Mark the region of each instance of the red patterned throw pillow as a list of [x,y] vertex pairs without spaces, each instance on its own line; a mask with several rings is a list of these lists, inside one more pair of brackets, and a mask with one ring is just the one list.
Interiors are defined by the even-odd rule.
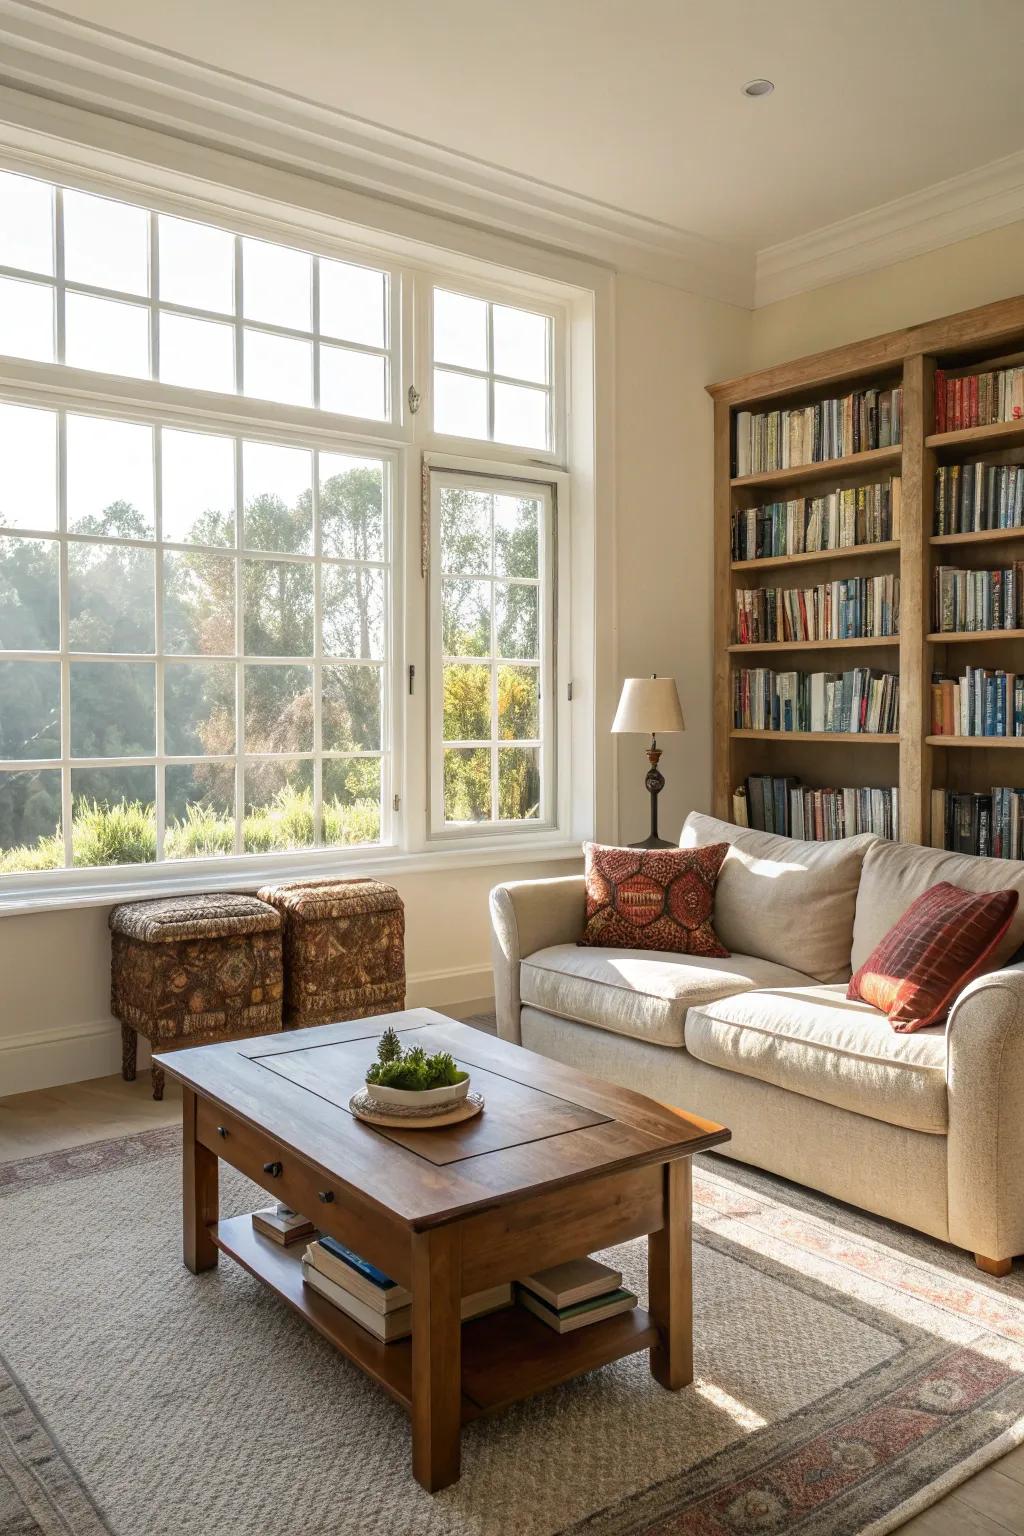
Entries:
[[645,850],[585,843],[586,923],[581,945],[659,950],[711,957],[728,957],[730,952],[721,945],[713,926],[714,894],[720,868],[729,847],[724,843],[692,849]]
[[1018,904],[1018,891],[971,892],[942,881],[921,894],[906,910],[851,979],[846,997],[862,1000],[885,1012],[897,1032],[912,1032],[943,1020],[959,991],[980,972],[1007,930]]

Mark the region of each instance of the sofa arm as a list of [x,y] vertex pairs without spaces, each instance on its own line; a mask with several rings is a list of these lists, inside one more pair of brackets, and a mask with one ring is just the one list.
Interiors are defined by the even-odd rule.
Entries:
[[546,946],[573,942],[582,935],[585,919],[585,882],[582,874],[549,879],[511,882],[495,887],[490,894],[491,938],[498,1031],[501,1038],[520,1044],[520,960]]
[[1024,1162],[1024,966],[1012,966],[976,979],[963,990],[951,1010],[947,1027],[947,1086],[949,1105],[948,1160],[948,1216],[951,1241],[990,1260],[1004,1261],[1024,1251],[1024,1184],[1020,1175]]

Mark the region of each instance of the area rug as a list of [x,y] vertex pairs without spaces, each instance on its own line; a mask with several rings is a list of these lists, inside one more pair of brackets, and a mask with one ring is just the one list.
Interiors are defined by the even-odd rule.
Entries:
[[[465,1429],[461,1482],[431,1498],[411,1480],[409,1429],[403,1412],[245,1272],[224,1258],[216,1271],[196,1278],[181,1267],[179,1225],[180,1146],[177,1130],[160,1130],[0,1166],[0,1364],[0,1530],[20,1536],[591,1536],[848,1536],[888,1532],[1024,1437],[1024,1276],[989,1281],[948,1248],[717,1157],[703,1157],[695,1170],[696,1381],[673,1395],[651,1380],[645,1355],[635,1356]],[[229,1215],[263,1202],[254,1187],[225,1168],[221,1202]],[[613,1250],[614,1261],[641,1292],[645,1286],[645,1247],[636,1242]]]

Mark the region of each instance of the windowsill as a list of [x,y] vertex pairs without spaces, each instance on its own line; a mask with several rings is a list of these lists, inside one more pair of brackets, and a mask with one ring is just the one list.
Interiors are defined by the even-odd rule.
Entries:
[[[6,892],[0,884],[0,917],[113,905],[119,902],[222,891],[253,892],[265,884],[334,874],[380,876],[414,874],[583,859],[580,841],[559,838],[552,840],[493,841],[479,847],[434,848],[413,852],[395,849],[321,850],[280,861],[264,858],[242,868],[232,860],[233,868],[218,870],[216,861],[207,861],[199,869],[183,864],[154,865],[141,876],[135,868],[118,879],[112,869],[109,879],[92,879],[75,884],[69,880],[40,885],[24,884]],[[81,872],[100,876],[105,871]]]

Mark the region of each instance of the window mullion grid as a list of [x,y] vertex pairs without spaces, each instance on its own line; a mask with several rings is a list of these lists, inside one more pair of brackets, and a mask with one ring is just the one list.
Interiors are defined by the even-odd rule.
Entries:
[[[320,383],[321,361],[320,326],[320,259],[314,255],[311,261],[312,370],[313,406],[320,410]],[[314,543],[314,551],[318,548]]]
[[240,236],[234,236],[234,345],[235,391],[240,396],[244,394],[244,363],[242,314],[243,316],[243,276],[242,241]]
[[[487,403],[488,407],[487,436],[489,441],[493,442],[495,437],[494,425],[495,421],[495,390],[493,336],[493,305],[487,302],[486,309],[487,378]],[[493,570],[493,499],[492,501],[492,572]]]
[[160,380],[160,338],[158,296],[159,286],[159,252],[157,214],[151,211],[148,222],[149,234],[149,327],[150,349],[150,375],[153,380]]
[[164,721],[165,671],[163,631],[162,483],[162,431],[154,426],[152,466],[155,533],[154,562],[154,579],[155,699],[155,752],[156,860],[163,860],[166,817],[165,784],[165,730]]
[[56,359],[59,364],[64,364],[66,353],[65,280],[65,258],[63,200],[63,189],[59,186],[55,188],[54,207],[54,255],[56,334]]
[[71,709],[70,686],[68,549],[65,535],[67,523],[66,415],[63,410],[57,413],[58,457],[58,550],[59,572],[59,652],[61,683],[61,811],[65,867],[71,867],[73,860],[72,833],[73,808],[71,788]]
[[[314,608],[313,659],[312,673],[313,679],[313,844],[320,847],[323,843],[322,828],[323,778],[321,754],[322,749],[322,567],[319,558],[315,558],[313,565]],[[312,458],[312,485],[311,489],[314,557],[318,555],[322,547],[320,519],[320,451],[314,451]],[[318,262],[314,261],[314,324],[318,323]],[[319,348],[314,344],[314,355],[318,356]]]
[[[244,784],[245,679],[244,658],[244,620],[241,554],[243,519],[242,440],[237,436],[234,440],[235,518],[234,575],[235,623],[235,823],[234,850],[236,855],[243,853]],[[240,284],[240,241],[236,239],[236,279]],[[236,307],[240,309],[240,289],[236,289]],[[240,338],[240,327],[236,333]]]

